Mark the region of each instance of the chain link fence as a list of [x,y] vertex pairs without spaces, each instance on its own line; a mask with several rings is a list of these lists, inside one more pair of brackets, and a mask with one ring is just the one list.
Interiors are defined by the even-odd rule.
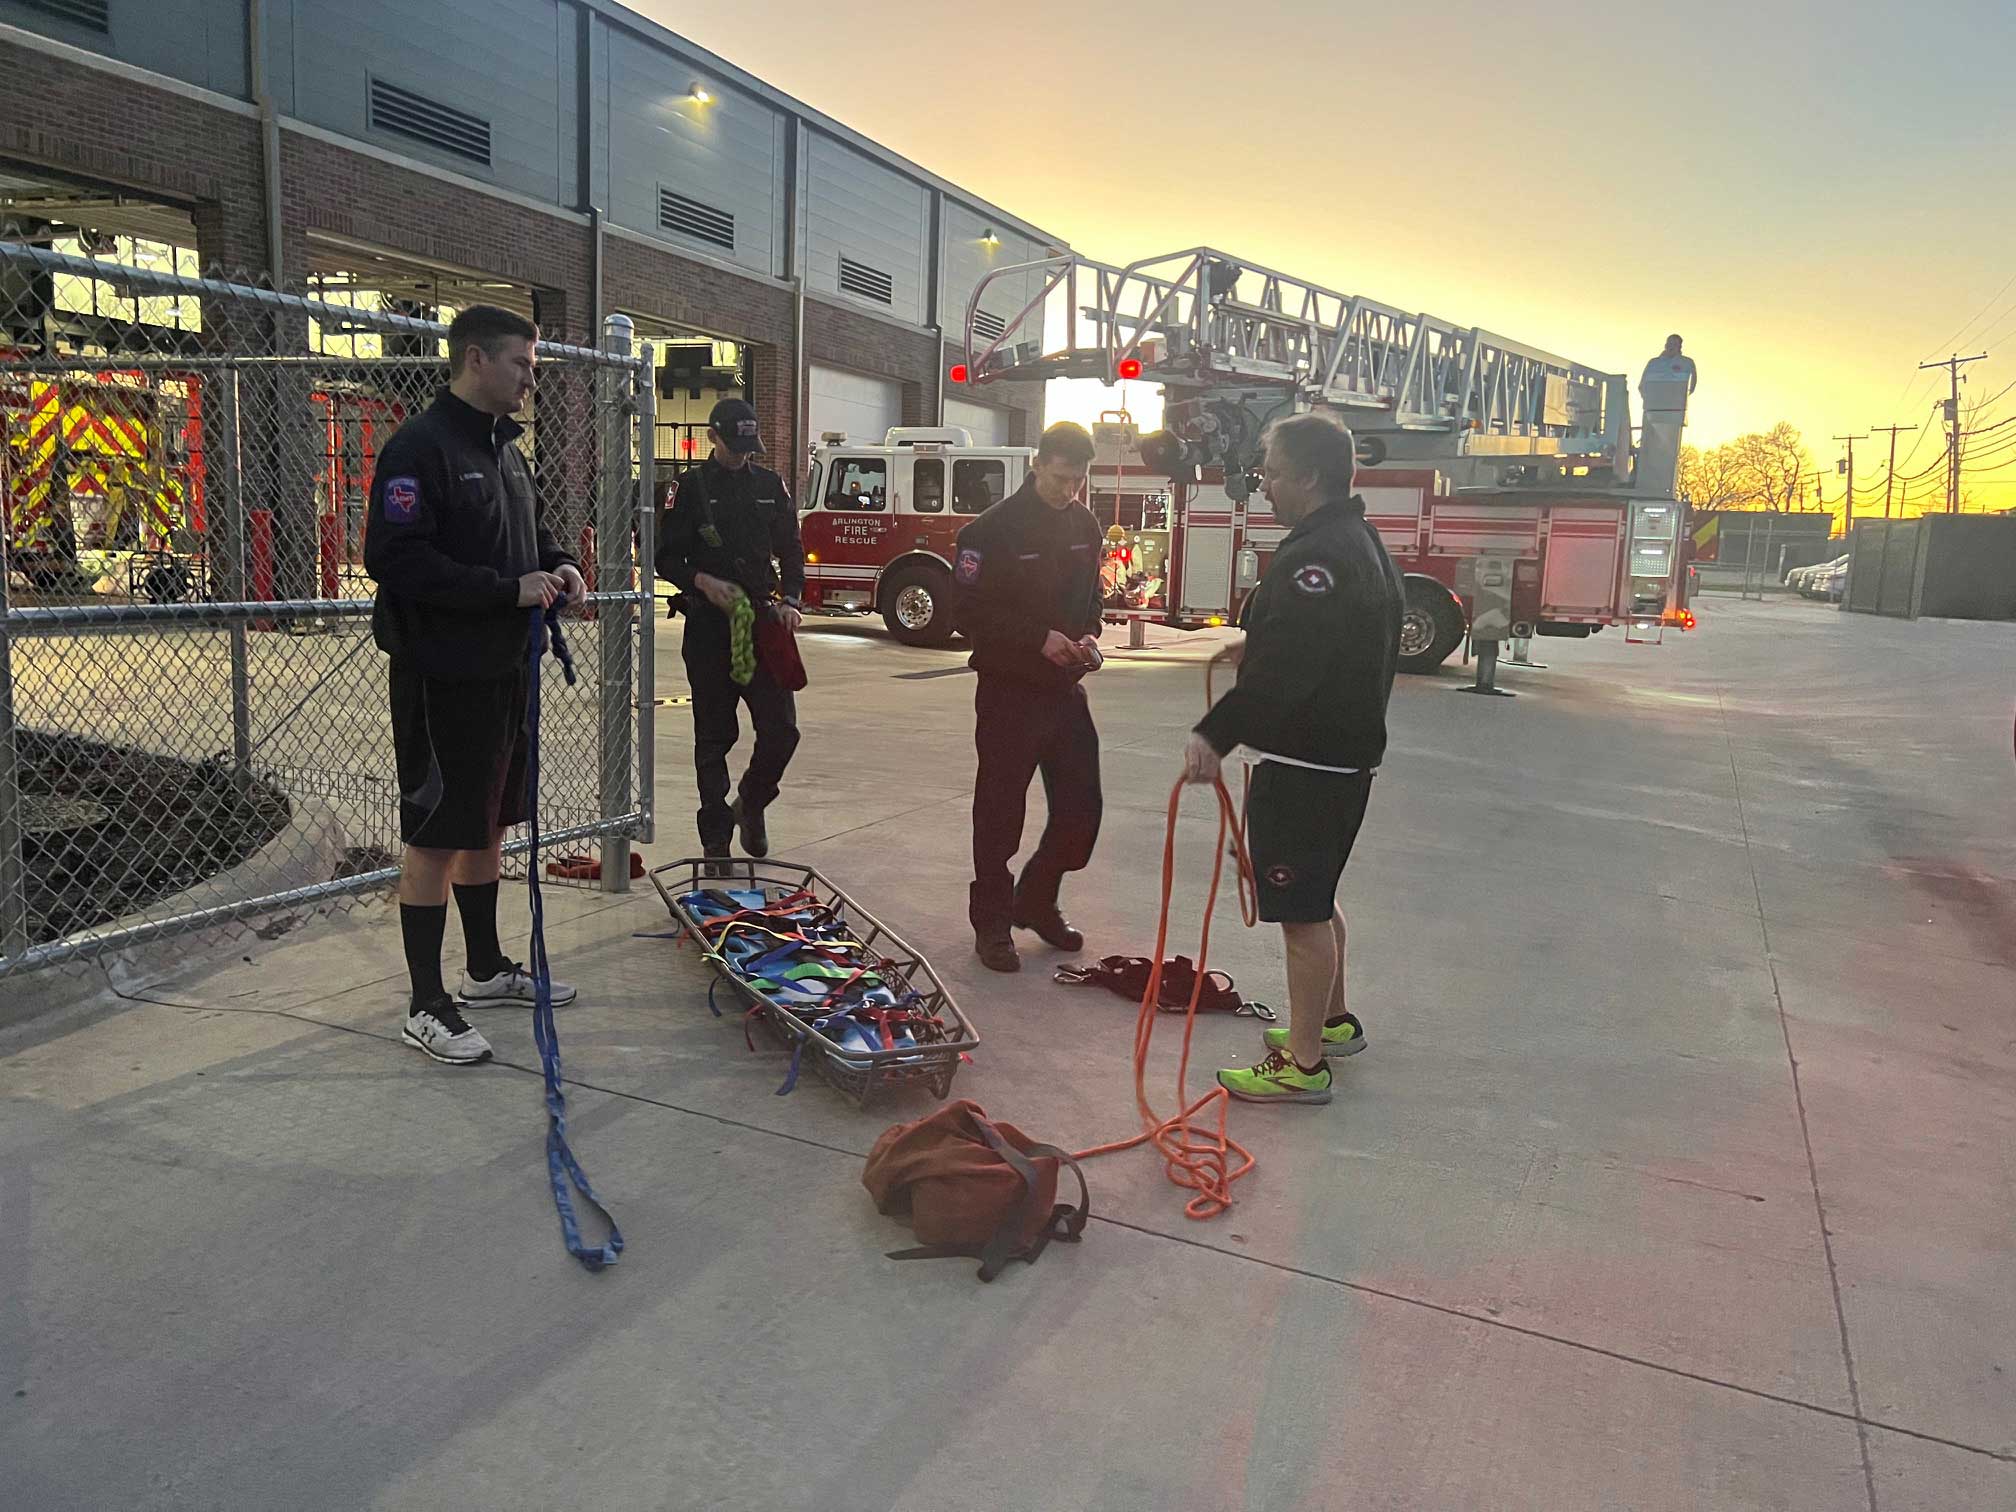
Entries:
[[[372,642],[362,534],[376,455],[399,425],[428,406],[447,382],[446,325],[432,320],[0,241],[0,500],[6,510],[0,620],[0,979],[301,909],[342,905],[396,880],[399,820],[384,657]],[[650,553],[651,357],[616,316],[600,349],[544,343],[524,448],[547,521],[582,561],[593,592],[565,623],[580,682],[570,689],[549,658],[542,702],[540,815],[552,878],[628,888],[631,841],[651,837],[651,646]]]

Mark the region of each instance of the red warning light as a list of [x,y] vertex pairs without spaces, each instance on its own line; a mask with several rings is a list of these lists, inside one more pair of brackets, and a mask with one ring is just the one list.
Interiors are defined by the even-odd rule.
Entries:
[[1119,379],[1126,380],[1140,379],[1143,370],[1141,361],[1136,358],[1126,358],[1118,362],[1116,371]]
[[956,384],[966,384],[969,380],[969,368],[965,363],[951,365],[948,375],[949,380]]

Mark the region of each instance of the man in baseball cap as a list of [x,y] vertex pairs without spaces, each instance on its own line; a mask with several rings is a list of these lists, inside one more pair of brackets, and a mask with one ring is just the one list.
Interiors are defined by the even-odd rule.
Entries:
[[[759,665],[749,683],[736,683],[731,674],[730,612],[739,593],[748,595],[761,615],[774,616],[796,631],[806,572],[795,507],[780,476],[750,460],[763,449],[756,410],[742,398],[721,400],[710,413],[711,458],[680,476],[672,505],[662,517],[655,563],[658,575],[677,586],[686,623],[682,647],[692,701],[699,807],[695,818],[704,856],[723,862],[738,831],[745,853],[762,858],[770,847],[764,812],[774,800],[799,739],[793,695]],[[754,748],[732,805],[728,758],[739,737],[738,704],[746,704],[755,730]]]

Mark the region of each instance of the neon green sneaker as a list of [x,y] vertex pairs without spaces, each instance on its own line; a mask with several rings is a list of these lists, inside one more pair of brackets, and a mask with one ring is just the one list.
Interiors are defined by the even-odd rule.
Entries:
[[1245,1101],[1292,1103],[1328,1103],[1332,1098],[1330,1067],[1326,1064],[1313,1074],[1303,1072],[1284,1051],[1275,1050],[1260,1064],[1250,1068],[1220,1070],[1217,1080],[1234,1097]]
[[[1322,1032],[1323,1055],[1327,1058],[1342,1058],[1357,1054],[1367,1046],[1362,1024],[1353,1015],[1346,1013],[1341,1024],[1333,1026],[1326,1023]],[[1289,1051],[1290,1031],[1285,1026],[1266,1029],[1263,1038],[1268,1049],[1285,1053]]]

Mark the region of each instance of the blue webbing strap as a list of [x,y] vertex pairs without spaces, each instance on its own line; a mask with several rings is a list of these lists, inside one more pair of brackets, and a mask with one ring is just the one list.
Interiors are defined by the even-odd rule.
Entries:
[[[545,636],[540,636],[541,612],[534,610],[530,638],[527,731],[526,803],[531,829],[528,875],[531,919],[529,963],[535,987],[534,1036],[541,1057],[549,1125],[546,1144],[550,1180],[566,1248],[588,1270],[596,1273],[617,1261],[625,1242],[612,1216],[600,1201],[567,1143],[565,1098],[553,1008],[550,964],[546,947],[540,874],[539,761],[542,641],[548,641],[570,687],[576,682],[576,670],[560,629],[557,605],[544,611]],[[608,1226],[608,1241],[594,1248],[583,1243],[569,1184]]]

